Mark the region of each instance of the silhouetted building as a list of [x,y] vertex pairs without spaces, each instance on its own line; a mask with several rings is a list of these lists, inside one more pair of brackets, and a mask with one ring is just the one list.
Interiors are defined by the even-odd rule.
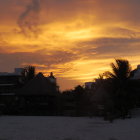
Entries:
[[17,90],[22,87],[23,83],[23,81],[21,73],[24,70],[21,68],[15,68],[15,71],[13,73],[1,72],[0,75],[0,112],[3,112],[5,114],[12,114],[14,112],[16,100],[17,100],[16,93]]
[[57,86],[56,79],[53,75],[53,73],[50,74],[50,76],[46,77],[41,73],[38,73],[36,76],[21,88],[17,91],[17,95],[19,99],[19,110],[22,111],[18,113],[29,115],[56,115],[58,111],[57,104],[57,102],[59,94],[59,87]]
[[19,68],[15,68],[15,72],[11,73],[5,73],[7,72],[1,73],[0,74],[0,95],[15,95],[16,90],[19,88],[21,87],[19,86],[23,83],[22,78],[22,77],[21,73],[23,69]]
[[140,80],[140,64],[139,66],[138,64],[137,69],[136,68],[133,76],[132,79],[136,80]]
[[86,82],[85,84],[85,88],[91,89],[93,84],[96,82]]
[[31,115],[53,115],[57,114],[57,102],[59,94],[59,87],[57,84],[56,79],[53,74],[52,71],[48,77],[45,77],[42,73],[38,73],[34,78],[28,81],[25,81],[24,78],[25,78],[23,74],[22,73],[24,69],[22,68],[15,68],[15,70],[13,73],[1,72],[0,75],[0,113],[7,114],[12,114]]
[[51,94],[49,95],[53,95],[57,93],[58,93],[59,89],[56,82],[56,78],[54,77],[48,76],[50,77],[45,77],[42,73],[38,73],[35,77],[22,87],[17,93],[17,95],[47,95]]

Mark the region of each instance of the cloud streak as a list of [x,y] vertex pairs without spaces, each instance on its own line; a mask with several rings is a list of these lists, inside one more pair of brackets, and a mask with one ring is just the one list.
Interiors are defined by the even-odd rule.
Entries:
[[18,21],[19,22],[17,22],[20,28],[21,32],[22,33],[26,36],[28,36],[32,35],[37,36],[39,32],[39,28],[38,27],[39,23],[39,19],[40,5],[40,1],[38,0],[32,0],[32,2],[28,5],[27,6],[25,11],[19,16]]

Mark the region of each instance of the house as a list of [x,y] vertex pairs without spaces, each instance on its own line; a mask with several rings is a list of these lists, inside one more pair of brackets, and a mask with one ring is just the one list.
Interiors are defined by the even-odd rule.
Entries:
[[16,97],[16,92],[23,84],[22,77],[21,73],[23,69],[21,68],[15,68],[15,71],[13,73],[1,72],[0,75],[0,111],[4,112],[6,110],[7,110],[6,112],[9,112],[10,108],[14,106],[15,103],[17,98]]
[[50,75],[46,78],[42,73],[38,73],[34,78],[29,81],[24,81],[24,78],[22,74],[23,68],[15,68],[15,71],[12,73],[8,73],[6,72],[0,73],[0,112],[4,113],[5,114],[12,114],[31,115],[52,115],[56,114],[57,110],[57,102],[59,94],[59,87],[57,83],[56,79],[51,71]]
[[59,87],[57,86],[56,79],[53,75],[52,72],[50,76],[46,77],[41,73],[38,73],[35,77],[25,84],[22,88],[18,90],[17,95],[23,95],[27,96],[32,95],[38,96],[36,95],[54,95],[59,92]]
[[58,107],[57,105],[59,93],[59,87],[57,86],[56,79],[53,75],[53,73],[50,74],[50,76],[46,77],[41,73],[38,73],[33,79],[26,83],[23,87],[18,90],[16,94],[19,100],[19,108],[20,112],[18,113],[29,115],[56,115],[58,110],[57,107]]
[[87,89],[91,89],[93,84],[96,82],[86,82],[85,85],[86,90]]
[[20,68],[15,68],[15,72],[11,73],[9,73],[3,72],[5,73],[0,73],[0,95],[15,95],[15,92],[17,88],[19,88],[22,83],[22,76],[20,71],[22,71],[22,69]]
[[133,71],[133,74],[132,79],[135,80],[140,80],[140,65],[136,66],[138,67]]

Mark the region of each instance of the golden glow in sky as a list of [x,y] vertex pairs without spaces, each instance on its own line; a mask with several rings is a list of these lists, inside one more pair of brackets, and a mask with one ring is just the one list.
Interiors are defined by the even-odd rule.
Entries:
[[55,76],[58,77],[58,81],[62,89],[67,89],[87,81],[91,81],[101,73],[109,70],[109,65],[113,60],[115,58],[125,58],[129,60],[133,67],[140,63],[140,19],[139,10],[140,1],[136,0],[119,0],[115,1],[109,0],[58,0],[12,0],[0,0],[0,59],[1,71],[10,71],[15,67],[22,67],[28,65],[35,65],[38,71],[43,71],[47,76],[50,72],[54,72]]

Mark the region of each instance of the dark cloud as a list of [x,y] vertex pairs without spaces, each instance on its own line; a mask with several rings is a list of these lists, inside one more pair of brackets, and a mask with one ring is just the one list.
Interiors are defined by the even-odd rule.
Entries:
[[[22,52],[12,53],[0,53],[0,64],[2,67],[1,66],[1,71],[3,71],[7,69],[7,65],[8,66],[8,70],[10,70],[14,68],[15,67],[19,67],[23,65],[21,64],[30,64],[45,65],[46,67],[46,69],[52,69],[54,68],[54,65],[58,65],[67,63],[68,62],[72,62],[70,61],[74,60],[78,58],[72,53],[67,52],[63,51],[57,51],[55,52],[54,52],[50,54],[42,54],[37,52],[31,53]],[[57,66],[55,67],[56,69],[57,67]]]
[[[20,14],[20,17],[24,17],[24,21],[25,21],[25,17],[31,13],[36,13],[33,15],[37,15],[37,11],[38,13],[40,7],[42,7],[41,11],[39,12],[43,13],[43,17],[41,17],[41,21],[53,21],[60,20],[58,21],[64,20],[64,18],[68,19],[72,19],[76,17],[77,16],[83,16],[84,14],[85,19],[88,15],[92,15],[95,16],[96,20],[93,20],[93,24],[102,24],[106,22],[113,22],[111,23],[118,21],[127,22],[133,24],[138,25],[140,21],[140,7],[139,9],[140,1],[138,0],[118,0],[114,1],[110,0],[100,0],[96,1],[90,0],[40,0],[40,2],[37,1],[39,0],[33,0],[32,2],[29,0],[28,1],[22,0],[12,0],[12,3],[11,0],[0,0],[0,19],[5,19],[5,20],[9,18],[12,19],[16,19]],[[33,23],[31,23],[26,19],[28,22],[28,28],[30,31],[29,27]],[[34,21],[35,23],[36,25],[36,21]],[[22,9],[24,8],[25,10]],[[34,29],[33,30],[35,33]]]
[[39,19],[40,5],[40,1],[38,0],[32,0],[32,2],[28,5],[27,6],[25,11],[20,15],[18,20],[18,24],[20,28],[22,33],[27,36],[30,36],[32,34],[35,36],[37,36],[39,32],[38,26],[39,24]]
[[[138,31],[137,31],[130,28],[130,29],[123,27],[119,26],[121,27],[117,26],[119,27],[109,27],[106,29],[104,29],[106,34],[112,36],[110,35],[115,36],[117,36],[115,37],[120,36],[130,38],[138,38],[140,35],[139,29]],[[104,31],[103,32],[104,34]]]
[[44,1],[44,8],[46,5],[48,12],[48,14],[52,16],[55,20],[58,19],[65,18],[69,18],[77,16],[85,16],[85,18],[89,16],[87,15],[92,15],[96,17],[96,20],[93,20],[93,24],[103,24],[104,22],[108,22],[112,23],[118,21],[133,23],[138,24],[140,21],[140,7],[139,9],[140,1],[138,0],[118,0],[114,1],[110,0],[100,0],[96,1],[88,0],[51,0],[52,1],[48,0]]
[[79,46],[81,46],[79,49],[79,47],[76,49],[79,55],[85,56],[83,57],[86,59],[91,59],[110,58],[124,56],[133,56],[134,54],[136,55],[140,55],[140,47],[139,49],[140,43],[140,38],[98,38],[100,39],[95,39],[91,41],[88,41],[80,43]]

